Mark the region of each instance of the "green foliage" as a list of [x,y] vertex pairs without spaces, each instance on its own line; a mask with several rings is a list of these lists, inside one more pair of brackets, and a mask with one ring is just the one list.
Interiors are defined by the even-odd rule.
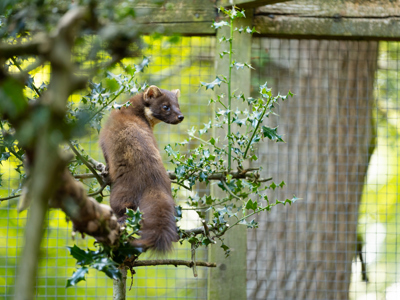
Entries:
[[[220,9],[228,17],[229,21],[214,22],[213,27],[217,29],[227,25],[230,29],[230,36],[221,38],[220,43],[229,43],[230,49],[219,54],[220,58],[229,55],[228,74],[224,75],[218,74],[213,81],[199,83],[206,90],[213,90],[226,84],[228,88],[228,95],[220,94],[209,101],[212,107],[217,106],[214,120],[205,123],[203,128],[190,128],[187,140],[172,146],[168,144],[165,149],[170,161],[174,165],[177,184],[190,190],[197,182],[204,182],[208,187],[213,181],[224,196],[218,197],[214,195],[189,195],[186,204],[197,213],[201,219],[206,219],[203,231],[178,230],[182,243],[187,242],[192,245],[192,249],[213,244],[219,239],[222,243],[221,247],[228,257],[231,248],[223,242],[223,235],[234,226],[244,225],[248,228],[257,228],[257,222],[248,218],[263,211],[268,211],[275,205],[295,202],[297,197],[270,203],[266,193],[270,189],[282,188],[284,184],[266,183],[270,179],[262,179],[259,174],[261,168],[245,169],[248,162],[258,160],[255,151],[257,144],[266,139],[283,143],[282,135],[278,134],[277,129],[263,125],[264,120],[273,114],[274,106],[293,94],[273,96],[266,83],[260,86],[258,99],[231,92],[231,72],[253,67],[247,62],[236,61],[233,57],[233,32],[237,31],[242,34],[254,34],[254,28],[233,28],[233,20],[245,17],[245,12],[234,7],[232,10]],[[78,148],[82,156],[76,156],[68,167],[72,174],[91,173],[85,164],[90,158],[75,139],[85,136],[94,131],[100,132],[103,116],[112,109],[120,109],[130,103],[120,104],[117,100],[122,96],[130,96],[141,92],[147,87],[147,83],[138,83],[137,75],[150,64],[150,58],[145,56],[141,61],[120,61],[120,69],[110,64],[97,71],[89,83],[89,88],[80,95],[73,95],[68,103],[65,121],[62,128],[54,128],[55,142],[69,139],[74,147]],[[85,279],[90,267],[102,272],[110,278],[120,278],[119,266],[136,260],[145,250],[132,246],[132,240],[140,237],[141,212],[128,209],[125,225],[121,233],[118,247],[112,248],[98,243],[95,250],[84,250],[76,245],[67,248],[79,267],[67,282],[67,287],[75,285]],[[44,80],[38,85],[33,72],[26,78],[25,87],[16,81],[8,82],[0,87],[0,96],[7,101],[0,101],[0,114],[15,117],[25,110],[29,102],[35,102],[47,88],[48,81]],[[29,144],[35,137],[35,132],[39,132],[45,119],[51,117],[48,110],[40,108],[34,118],[26,122],[23,136],[18,136],[13,128],[5,121],[1,122],[0,164],[14,157],[22,162],[25,154],[20,143]],[[107,36],[98,36],[82,35],[77,39],[75,48],[84,62],[76,62],[86,73],[92,69],[86,68],[89,63],[100,65],[106,58],[115,57],[116,49],[109,45],[104,49],[98,45],[107,44]],[[33,14],[29,22],[22,24],[13,32],[9,23],[1,28],[0,35],[6,40],[12,43],[29,31],[37,15]],[[136,15],[130,7],[111,10],[108,20],[118,21],[122,25]],[[5,17],[15,20],[18,9],[29,9],[20,3],[15,7],[7,3],[17,4],[18,1],[8,1],[1,9],[6,9]],[[65,9],[56,12],[52,17],[45,17],[42,22],[45,29],[49,32],[67,7],[62,0],[61,6]],[[18,57],[7,62],[9,70],[18,70],[32,63],[32,59]],[[95,193],[99,183],[95,179],[85,182],[90,193]],[[20,163],[16,169],[22,180],[26,176]],[[177,222],[182,218],[182,207],[178,205],[176,217]],[[239,104],[247,104],[244,110],[234,106],[235,101]],[[226,139],[221,139],[215,132],[224,132]],[[102,202],[103,193],[97,193],[96,200]],[[87,47],[89,37],[94,39],[91,47]],[[193,149],[193,141],[200,142],[197,147]],[[10,194],[20,192],[21,185]],[[179,193],[180,187],[174,188],[174,194]],[[105,13],[99,6],[99,14]],[[56,133],[62,133],[61,139]]]
[[[296,201],[296,197],[282,201],[277,200],[273,203],[269,203],[266,193],[268,189],[282,188],[285,183],[265,185],[264,180],[259,177],[260,168],[245,169],[247,162],[251,160],[258,160],[255,151],[257,144],[266,138],[278,142],[283,142],[282,136],[277,133],[277,128],[271,128],[263,124],[264,120],[273,114],[273,110],[280,100],[285,101],[291,94],[273,96],[271,90],[266,84],[259,86],[259,97],[255,99],[250,97],[230,91],[232,69],[253,68],[246,62],[238,62],[232,58],[233,28],[233,19],[245,17],[244,11],[235,9],[229,10],[219,9],[230,18],[230,23],[225,21],[215,22],[213,27],[217,29],[226,26],[231,27],[231,36],[220,38],[220,42],[230,42],[230,50],[220,53],[220,58],[229,55],[228,75],[218,75],[215,80],[209,83],[201,82],[201,86],[207,90],[219,87],[223,84],[228,85],[228,103],[223,101],[226,95],[220,94],[210,101],[218,106],[215,112],[214,122],[205,123],[202,129],[191,128],[188,139],[181,143],[176,143],[174,148],[170,143],[165,148],[170,160],[175,166],[175,175],[180,186],[187,186],[191,188],[198,182],[204,182],[209,186],[213,180],[218,180],[217,186],[222,192],[223,197],[214,197],[210,195],[198,196],[190,196],[186,204],[197,212],[201,219],[209,218],[208,226],[209,232],[185,234],[181,229],[181,241],[188,240],[194,248],[214,244],[216,239],[221,240],[223,249],[228,257],[230,251],[229,246],[223,243],[223,235],[231,228],[237,225],[245,225],[249,228],[258,228],[256,220],[249,220],[250,217],[263,211],[268,211],[274,206],[280,204],[291,204]],[[247,104],[248,109],[241,109],[232,106],[232,99],[239,104]],[[221,140],[216,134],[217,130],[224,133],[228,132],[225,140]],[[199,141],[199,147],[186,149],[194,140]],[[255,31],[249,28],[245,30],[235,28],[240,32],[251,34]],[[231,167],[236,164],[236,171]]]
[[[197,213],[201,219],[209,219],[204,225],[208,230],[192,232],[179,229],[180,243],[188,242],[192,245],[192,249],[213,244],[219,239],[227,257],[231,249],[223,241],[224,234],[234,226],[244,225],[248,228],[258,228],[258,223],[253,219],[249,221],[250,217],[263,211],[268,211],[274,206],[280,204],[294,203],[298,198],[287,199],[270,203],[266,192],[270,189],[283,188],[284,182],[278,185],[274,183],[264,184],[267,180],[260,178],[259,172],[261,168],[244,169],[247,162],[257,160],[255,151],[257,144],[266,138],[278,142],[283,142],[282,136],[278,134],[277,129],[262,125],[265,119],[274,114],[273,109],[279,102],[287,99],[291,94],[273,96],[266,83],[259,87],[259,98],[254,98],[232,92],[228,94],[228,104],[224,103],[225,95],[221,94],[210,100],[210,104],[215,104],[219,106],[216,110],[214,120],[204,124],[202,128],[193,128],[188,131],[188,139],[173,146],[169,144],[164,148],[170,161],[175,167],[175,173],[179,187],[174,191],[179,191],[180,187],[192,188],[197,182],[203,182],[209,185],[217,179],[217,185],[224,196],[218,198],[211,195],[197,196],[189,196],[186,204]],[[104,83],[91,84],[92,90],[82,100],[84,105],[89,105],[89,110],[101,103],[95,114],[89,118],[89,122],[95,121],[90,126],[98,131],[103,111],[113,108],[118,109],[120,105],[110,104],[122,93],[131,91],[138,92],[145,87],[140,86],[128,75],[118,75],[108,72]],[[140,211],[127,210],[127,217],[124,230],[120,238],[120,247],[113,250],[101,248],[98,252],[85,251],[81,249],[79,253],[86,253],[85,259],[91,261],[84,266],[96,267],[99,263],[110,267],[117,263],[127,263],[126,259],[138,258],[143,249],[131,249],[130,240],[139,237],[141,215]],[[231,69],[253,68],[246,62],[242,63],[232,59],[233,48],[226,53],[231,58],[228,66],[229,76],[219,75],[211,83],[201,82],[201,86],[211,90],[224,84],[231,86]],[[244,12],[235,9],[231,10],[220,9],[230,17],[230,23],[224,21],[215,23],[213,27],[231,26],[234,19],[244,17]],[[215,128],[221,132],[228,132],[227,140],[221,140],[215,133]],[[243,110],[232,106],[232,100],[239,104],[247,104],[248,108]],[[186,149],[193,140],[201,142],[196,148]],[[178,206],[176,220],[180,221],[182,208]],[[220,41],[233,43],[233,35]],[[84,271],[75,275],[82,281]],[[245,34],[252,34],[253,30],[241,30]],[[80,266],[82,259],[74,256]],[[98,268],[110,276],[109,271]],[[78,282],[73,275],[71,282]],[[145,59],[142,66],[149,61]],[[234,172],[232,165],[237,166]],[[96,259],[91,258],[96,255]]]
[[84,250],[75,245],[72,247],[67,247],[72,257],[76,259],[76,264],[82,267],[73,273],[72,277],[68,279],[66,287],[72,286],[85,279],[85,275],[88,271],[88,267],[91,267],[106,274],[110,279],[121,279],[121,274],[118,268],[127,259],[131,260],[138,257],[143,251],[143,249],[135,247],[131,243],[134,238],[140,237],[139,233],[140,227],[140,222],[142,218],[142,213],[138,210],[134,211],[128,208],[126,214],[125,226],[122,230],[119,247],[112,249],[104,245],[97,244],[97,250]]

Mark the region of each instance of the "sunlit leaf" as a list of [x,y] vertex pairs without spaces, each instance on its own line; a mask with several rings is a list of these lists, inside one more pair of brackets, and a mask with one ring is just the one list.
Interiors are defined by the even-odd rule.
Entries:
[[75,285],[79,282],[81,281],[85,281],[85,276],[88,272],[88,268],[86,267],[82,267],[78,269],[77,269],[69,279],[67,279],[67,283],[66,286],[67,288]]

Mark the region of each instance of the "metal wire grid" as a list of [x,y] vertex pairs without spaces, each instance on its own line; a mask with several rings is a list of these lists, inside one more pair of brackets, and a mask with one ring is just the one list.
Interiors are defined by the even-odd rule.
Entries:
[[[161,154],[166,144],[183,141],[188,128],[208,122],[210,115],[207,96],[199,90],[199,82],[210,80],[214,73],[214,37],[183,37],[172,43],[169,38],[154,39],[143,37],[148,46],[143,55],[150,56],[150,67],[138,78],[139,82],[145,81],[149,84],[154,84],[166,89],[181,89],[180,105],[185,117],[184,123],[175,126],[156,125],[156,136]],[[75,266],[67,251],[66,246],[72,246],[75,242],[78,246],[93,248],[93,239],[77,237],[74,242],[71,238],[71,224],[67,223],[63,212],[52,210],[48,215],[47,221],[48,225],[44,239],[37,281],[37,299],[108,299],[112,294],[112,281],[95,270],[90,270],[85,282],[80,282],[77,287],[65,289],[66,279],[71,276]],[[127,292],[127,297],[137,299],[205,299],[207,294],[207,271],[198,267],[198,277],[194,278],[191,268],[160,267],[138,268],[133,278],[131,291]],[[20,214],[16,212],[17,199],[0,203],[0,298],[10,299],[13,295],[16,271],[17,259],[23,245],[24,228],[26,220],[26,211]],[[17,161],[9,161],[0,166],[3,177],[0,193],[2,197],[9,195],[12,189],[16,189],[20,183],[18,173],[14,170]],[[94,157],[103,160],[97,144],[97,134],[92,134],[89,140],[83,141],[82,146]],[[177,247],[168,258],[190,259],[190,247],[186,244]],[[198,226],[196,214],[184,212],[184,218],[188,220],[182,227]],[[198,260],[207,260],[207,253],[204,249],[195,254]],[[183,203],[188,195],[183,192],[179,194],[179,203]],[[36,84],[41,85],[39,74],[35,80]],[[204,192],[204,188],[198,187],[197,192]],[[131,284],[128,271],[128,286]],[[164,161],[168,160],[164,154]]]
[[[260,161],[264,168],[265,176],[273,176],[276,183],[285,180],[287,185],[283,190],[270,194],[270,200],[291,197],[293,193],[303,199],[290,208],[279,207],[259,217],[260,228],[248,234],[248,248],[247,293],[249,299],[400,299],[399,259],[398,184],[398,143],[399,45],[394,42],[380,42],[378,51],[378,42],[295,40],[256,38],[253,42],[253,64],[257,69],[252,75],[253,91],[257,93],[258,85],[267,81],[275,94],[279,92],[285,94],[289,88],[296,96],[278,108],[279,116],[268,120],[269,125],[278,126],[288,144],[266,143],[259,151]],[[362,280],[362,267],[357,248],[362,243],[362,254],[366,264],[368,283]],[[345,292],[350,285],[350,295]]]

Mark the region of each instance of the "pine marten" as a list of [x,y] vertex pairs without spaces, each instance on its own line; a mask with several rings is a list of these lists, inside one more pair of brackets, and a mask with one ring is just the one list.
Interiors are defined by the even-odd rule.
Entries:
[[184,118],[178,103],[179,90],[168,91],[152,85],[145,92],[137,95],[130,99],[130,105],[119,110],[113,110],[107,122],[100,132],[100,144],[108,167],[111,180],[111,187],[110,204],[120,223],[124,223],[126,208],[136,210],[138,206],[143,215],[140,239],[135,241],[135,245],[142,247],[146,249],[150,248],[156,251],[164,253],[170,250],[173,242],[178,241],[177,229],[175,221],[175,205],[171,191],[171,183],[161,158],[153,132],[153,126],[162,121],[169,124],[179,124]]

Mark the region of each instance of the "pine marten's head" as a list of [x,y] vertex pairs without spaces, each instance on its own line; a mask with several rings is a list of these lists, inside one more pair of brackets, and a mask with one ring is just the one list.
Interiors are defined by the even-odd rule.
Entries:
[[143,95],[143,99],[145,107],[144,111],[147,119],[152,127],[156,124],[162,121],[169,124],[178,124],[185,118],[181,112],[178,102],[178,98],[180,95],[179,89],[170,91],[162,89],[160,89],[156,86],[152,85],[145,91]]

